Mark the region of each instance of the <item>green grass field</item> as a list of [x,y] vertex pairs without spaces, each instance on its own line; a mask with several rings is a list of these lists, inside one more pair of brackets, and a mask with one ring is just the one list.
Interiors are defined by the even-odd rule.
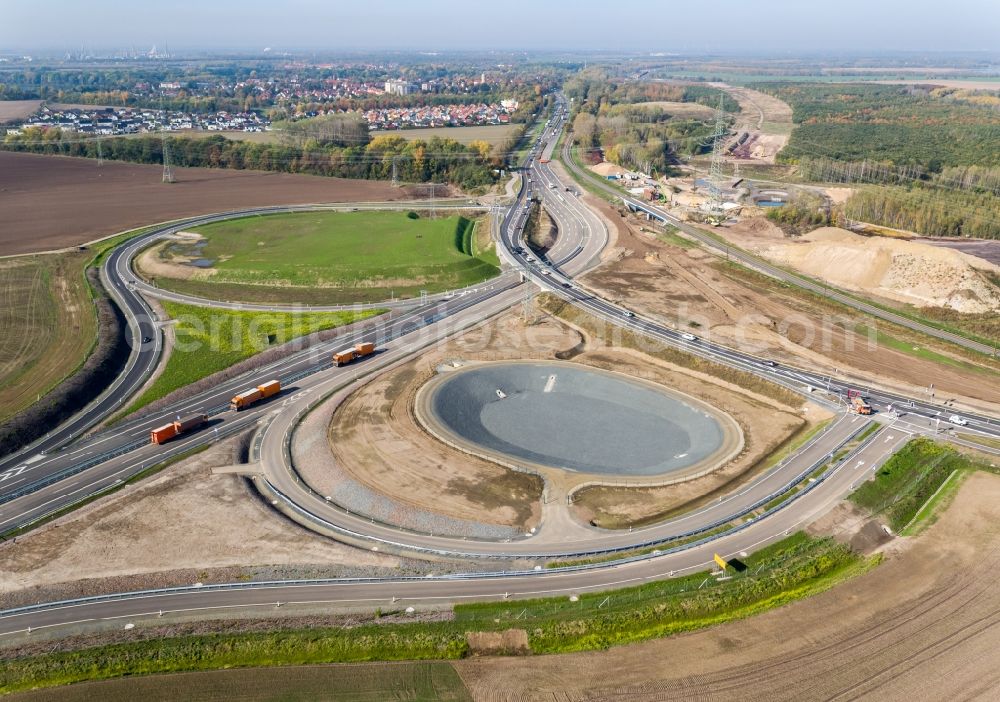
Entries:
[[164,308],[174,322],[175,344],[163,372],[154,382],[126,411],[131,412],[167,395],[171,392],[231,366],[264,350],[311,333],[341,326],[382,313],[383,310],[350,311],[326,313],[249,312],[210,309],[164,301]]
[[170,243],[161,256],[188,256],[212,260],[212,272],[187,280],[159,276],[155,281],[162,288],[213,299],[279,303],[340,304],[417,297],[422,289],[432,293],[473,285],[498,274],[500,263],[492,246],[488,220],[474,221],[458,215],[432,219],[421,214],[416,220],[399,211],[293,213],[234,219],[194,229],[208,240],[200,250],[184,242]]

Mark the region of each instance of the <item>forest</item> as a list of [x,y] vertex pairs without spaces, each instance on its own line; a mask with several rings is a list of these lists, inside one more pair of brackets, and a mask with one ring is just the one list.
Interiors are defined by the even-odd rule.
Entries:
[[975,91],[927,85],[836,84],[768,83],[754,86],[791,104],[796,125],[787,146],[779,153],[779,161],[796,165],[800,177],[809,182],[867,184],[844,205],[843,213],[846,218],[933,236],[1000,238],[1000,226],[992,214],[1000,211],[1000,99],[995,91]]
[[766,83],[752,86],[787,102],[793,107],[793,120],[797,125],[788,144],[779,155],[780,160],[793,163],[805,158],[824,158],[850,162],[861,161],[898,168],[910,167],[922,174],[936,174],[949,167],[996,166],[1000,147],[1000,110],[984,96],[978,102],[947,88],[907,85]]
[[464,145],[451,139],[408,140],[397,136],[381,136],[362,143],[339,142],[332,137],[321,142],[314,138],[305,138],[299,143],[257,143],[227,139],[221,135],[198,138],[169,137],[163,140],[157,135],[109,138],[98,141],[64,140],[59,129],[28,128],[19,135],[8,135],[0,147],[7,150],[95,158],[100,144],[101,156],[106,159],[152,164],[163,161],[162,145],[167,143],[172,163],[177,166],[250,169],[362,179],[391,179],[394,159],[397,165],[398,177],[405,182],[447,182],[468,190],[485,188],[494,183],[498,157],[490,155],[489,145],[477,144]]
[[610,162],[652,174],[673,174],[680,158],[703,153],[709,149],[714,126],[703,120],[681,117],[670,113],[669,107],[642,105],[651,102],[685,102],[717,107],[721,97],[724,110],[738,110],[737,102],[721,91],[705,86],[655,82],[637,82],[619,83],[598,69],[583,71],[566,81],[564,92],[574,100],[576,114],[573,123],[574,140],[584,153],[593,153],[599,149]]
[[987,193],[952,191],[923,186],[904,187],[864,187],[844,204],[843,214],[850,219],[935,236],[1000,239],[1000,221],[995,216],[1000,210],[1000,197]]

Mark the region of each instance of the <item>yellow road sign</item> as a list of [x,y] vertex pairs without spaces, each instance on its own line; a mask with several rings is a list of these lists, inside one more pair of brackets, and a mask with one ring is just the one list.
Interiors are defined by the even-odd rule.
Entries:
[[718,554],[714,554],[713,558],[716,563],[724,570],[728,567],[728,562],[722,557]]

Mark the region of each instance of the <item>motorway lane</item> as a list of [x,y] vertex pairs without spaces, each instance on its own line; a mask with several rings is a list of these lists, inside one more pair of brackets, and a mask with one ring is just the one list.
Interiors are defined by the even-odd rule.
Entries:
[[[226,589],[205,588],[171,593],[127,595],[112,602],[100,601],[61,606],[38,612],[0,612],[1,632],[24,630],[24,626],[47,626],[77,619],[136,616],[140,612],[207,607],[272,606],[274,602],[314,601],[377,604],[405,592],[408,602],[441,603],[457,601],[464,598],[521,597],[574,592],[627,585],[711,566],[711,552],[733,555],[778,539],[827,509],[867,476],[909,436],[904,432],[882,439],[884,432],[868,442],[852,460],[843,462],[823,483],[824,489],[810,489],[792,502],[766,519],[754,520],[745,527],[708,543],[628,564],[564,572],[523,573],[516,576],[470,575],[468,579],[453,577],[380,581],[277,585],[263,588],[242,584]],[[622,318],[622,308],[595,301],[585,292],[570,295],[576,304],[590,304],[596,314],[707,355],[757,372],[802,389],[807,382],[822,388],[827,378],[794,369],[760,367],[762,360],[704,343],[691,344],[678,337],[678,333],[643,320]],[[517,261],[531,280],[566,297],[568,291],[507,250],[504,257]],[[504,222],[507,235],[516,208],[512,208]],[[517,237],[505,236],[505,250]],[[941,411],[930,405],[928,411]]]
[[[39,460],[78,438],[92,427],[118,411],[124,404],[146,381],[158,364],[162,351],[162,339],[157,318],[143,295],[203,306],[237,310],[269,310],[280,309],[287,306],[263,305],[209,301],[161,290],[148,285],[132,271],[132,260],[137,253],[155,241],[187,228],[238,217],[305,211],[349,211],[361,209],[412,209],[428,206],[425,201],[383,203],[348,203],[331,205],[273,206],[218,213],[169,222],[114,249],[105,259],[100,271],[102,282],[125,316],[130,355],[124,370],[102,394],[81,411],[37,441],[11,455],[0,457],[0,495],[15,483],[9,482],[29,470],[37,472]],[[387,308],[410,309],[422,301],[393,301],[385,304],[323,306],[315,307],[299,306],[292,309],[306,311],[338,311],[346,309]],[[437,209],[467,209],[480,206],[473,203],[441,203]],[[429,295],[423,303],[436,302],[467,290]],[[148,337],[150,342],[141,342]]]
[[[378,354],[347,368],[326,370],[331,352],[360,341],[375,341],[380,348],[388,349],[400,337],[410,338],[419,334],[440,334],[439,323],[457,312],[469,308],[518,284],[512,281],[482,286],[478,291],[404,313],[398,313],[356,325],[333,340],[315,345],[258,369],[221,383],[211,390],[180,402],[169,409],[113,428],[25,466],[23,470],[0,483],[0,531],[30,523],[63,505],[53,503],[53,494],[66,494],[68,489],[79,486],[84,477],[65,484],[61,481],[12,499],[13,495],[41,481],[53,479],[67,471],[78,470],[98,488],[110,486],[120,475],[124,465],[152,465],[177,452],[178,441],[160,447],[149,444],[149,430],[185,414],[201,411],[211,416],[210,426],[185,437],[182,443],[187,448],[214,440],[214,430],[229,432],[231,423],[237,422],[243,427],[282,406],[292,393],[312,386],[318,380],[309,376],[290,381],[297,376],[318,371],[341,376],[356,369],[374,369],[384,365]],[[283,379],[283,395],[238,413],[227,411],[229,399],[238,392],[272,377]],[[86,462],[98,460],[102,455],[110,458],[88,468]],[[111,455],[129,449],[124,455]]]
[[[295,474],[287,448],[298,419],[313,404],[303,397],[290,411],[276,417],[266,430],[260,447],[262,467],[267,484],[259,486],[264,494],[280,499],[283,512],[308,528],[319,526],[319,531],[367,548],[377,544],[381,550],[410,551],[439,556],[466,558],[549,558],[592,555],[648,546],[711,529],[730,521],[737,515],[747,514],[789,488],[823,465],[840,449],[868,425],[869,420],[855,415],[841,415],[831,426],[790,457],[733,492],[701,508],[664,522],[630,531],[612,531],[592,529],[587,537],[566,538],[561,534],[548,534],[544,520],[536,533],[512,540],[490,540],[450,535],[421,533],[373,521],[366,515],[348,511],[310,490]],[[327,387],[326,393],[346,386],[346,382]]]
[[619,190],[584,173],[574,162],[570,155],[570,143],[567,139],[563,151],[563,160],[567,168],[582,178],[621,200],[632,209],[642,211],[679,229],[703,244],[771,277],[818,294],[875,317],[948,342],[991,356],[998,354],[995,347],[940,329],[921,323],[847,295],[832,287],[815,283],[808,279],[790,272],[736,247],[724,245],[703,231],[680,220],[658,207],[634,199]]
[[0,612],[0,637],[23,636],[25,632],[67,626],[106,625],[179,614],[209,618],[260,608],[270,611],[277,605],[332,608],[363,607],[444,606],[468,600],[501,600],[566,595],[630,586],[669,577],[714,569],[713,556],[716,552],[727,558],[738,557],[740,553],[754,551],[793,532],[827,510],[850,491],[852,485],[868,477],[907,439],[901,434],[890,441],[871,441],[853,463],[844,462],[827,480],[829,490],[811,490],[795,501],[796,509],[780,509],[769,518],[748,522],[744,527],[705,544],[692,545],[676,552],[640,558],[623,564],[557,570],[399,578],[283,582],[178,588],[90,598]]

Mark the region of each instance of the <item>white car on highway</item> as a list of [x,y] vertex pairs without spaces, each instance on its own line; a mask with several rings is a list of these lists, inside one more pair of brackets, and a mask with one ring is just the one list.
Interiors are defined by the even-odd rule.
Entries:
[[969,423],[967,420],[958,415],[951,415],[948,421],[956,425],[961,426],[965,426]]
[[682,333],[681,336],[684,340],[691,341],[695,341],[696,337],[692,334],[688,333]]

